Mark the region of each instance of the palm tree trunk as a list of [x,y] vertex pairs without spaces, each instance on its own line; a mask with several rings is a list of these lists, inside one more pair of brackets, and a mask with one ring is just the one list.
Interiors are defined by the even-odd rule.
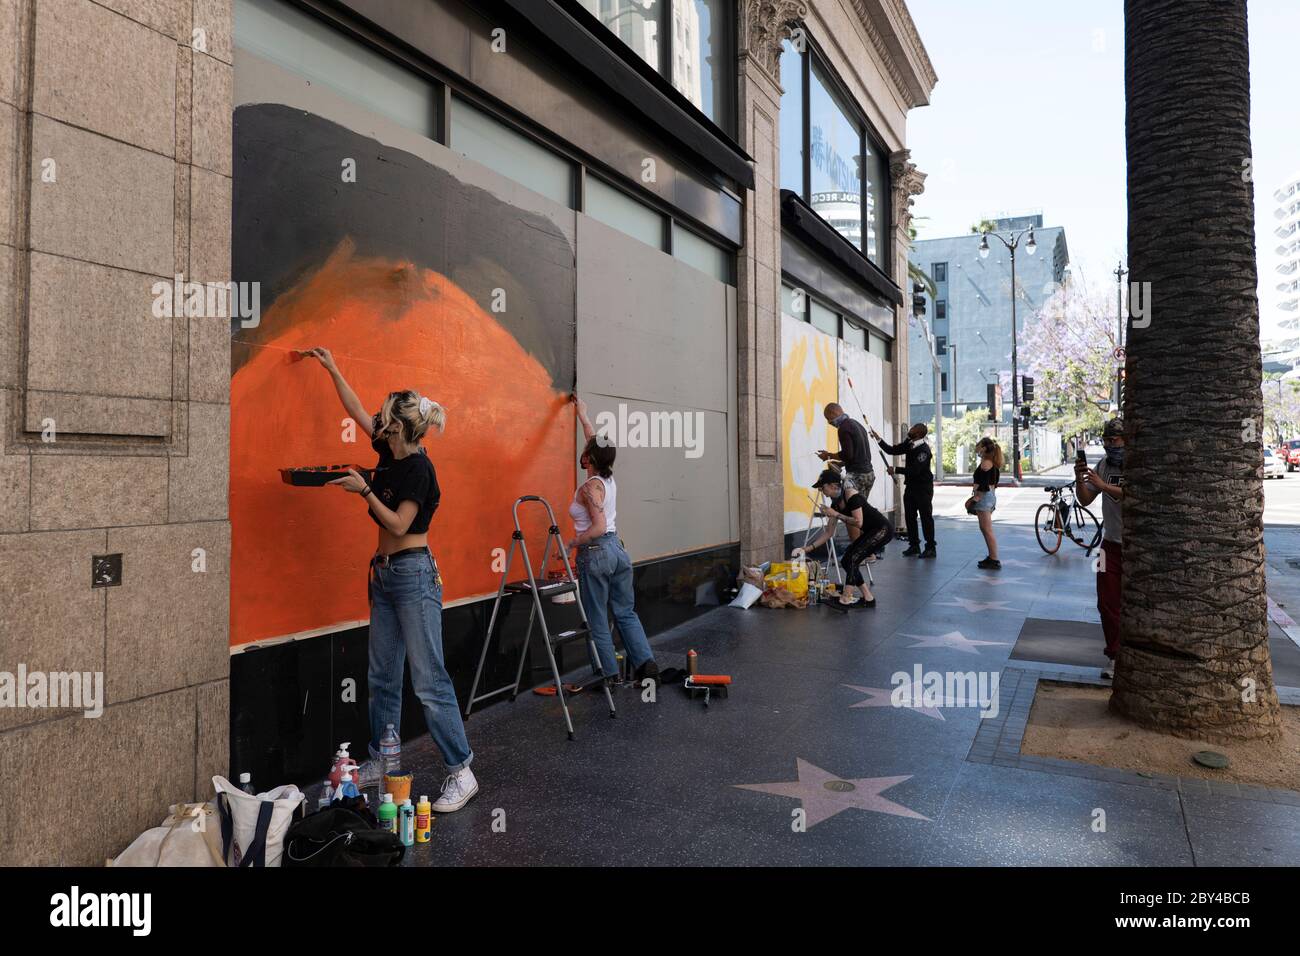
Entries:
[[1110,707],[1141,725],[1185,737],[1223,741],[1277,737],[1281,719],[1269,655],[1262,516],[1262,399],[1250,159],[1249,90],[1246,0],[1125,0],[1129,280],[1148,284],[1148,318],[1130,318],[1127,367],[1122,647]]

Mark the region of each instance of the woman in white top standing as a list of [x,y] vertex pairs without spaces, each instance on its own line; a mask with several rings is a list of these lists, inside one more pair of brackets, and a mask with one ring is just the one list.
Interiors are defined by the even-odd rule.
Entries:
[[598,654],[600,671],[606,679],[616,679],[618,672],[613,637],[608,624],[611,613],[618,628],[637,680],[658,678],[659,671],[643,627],[634,609],[633,571],[631,562],[616,533],[616,485],[611,474],[617,448],[606,439],[598,436],[588,417],[585,402],[574,395],[573,400],[587,441],[579,462],[587,477],[577,490],[569,508],[576,532],[568,547],[578,552],[576,560],[580,595]]

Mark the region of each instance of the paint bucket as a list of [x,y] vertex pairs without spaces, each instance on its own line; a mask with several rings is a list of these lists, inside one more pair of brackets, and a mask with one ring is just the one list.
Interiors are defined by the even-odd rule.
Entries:
[[385,774],[383,778],[383,792],[393,794],[393,803],[400,807],[403,801],[409,799],[413,780],[412,772],[395,774]]

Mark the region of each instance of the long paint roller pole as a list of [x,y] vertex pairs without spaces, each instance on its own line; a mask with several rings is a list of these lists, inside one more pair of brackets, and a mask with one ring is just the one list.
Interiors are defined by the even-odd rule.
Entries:
[[[852,381],[851,377],[846,375],[846,379],[859,410],[860,416],[869,429],[871,429],[870,424],[864,412]],[[881,457],[887,468],[892,466],[891,462],[887,459],[882,449],[877,444],[877,449]]]

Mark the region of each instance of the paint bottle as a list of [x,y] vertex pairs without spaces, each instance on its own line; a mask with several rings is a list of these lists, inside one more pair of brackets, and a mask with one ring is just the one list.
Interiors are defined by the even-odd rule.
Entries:
[[431,826],[432,818],[430,801],[427,795],[422,795],[415,809],[415,839],[417,843],[428,843],[431,839]]
[[360,793],[353,780],[351,770],[355,769],[355,765],[350,763],[344,767],[339,787],[335,789],[332,799],[333,802],[339,802],[345,799],[359,797]]
[[415,811],[410,799],[406,798],[399,809],[399,839],[403,845],[409,847],[415,844]]
[[256,796],[256,792],[251,783],[251,774],[246,772],[239,775],[240,788],[244,793]]
[[330,772],[330,779],[335,791],[339,787],[344,770],[344,767],[352,762],[349,753],[350,742],[343,742],[335,755],[335,760]]
[[395,835],[397,834],[397,824],[398,808],[393,802],[391,793],[384,793],[377,814],[377,818],[381,829],[387,830]]
[[687,654],[687,674],[692,676],[698,674],[698,654],[694,649],[690,649]]

